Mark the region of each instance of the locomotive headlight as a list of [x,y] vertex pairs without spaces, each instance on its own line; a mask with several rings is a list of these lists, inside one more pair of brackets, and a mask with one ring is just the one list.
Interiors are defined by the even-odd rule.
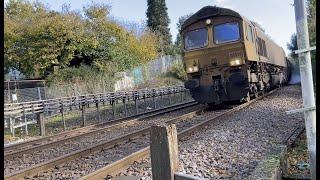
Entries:
[[206,22],[207,25],[210,25],[211,24],[211,20],[209,19],[207,19]]
[[187,73],[192,73],[200,71],[199,70],[198,66],[191,66],[193,67],[188,67],[187,69]]
[[193,68],[193,72],[198,72],[199,71],[198,66],[194,66]]
[[235,59],[230,61],[230,66],[238,66],[243,64],[241,63],[243,63],[241,59]]

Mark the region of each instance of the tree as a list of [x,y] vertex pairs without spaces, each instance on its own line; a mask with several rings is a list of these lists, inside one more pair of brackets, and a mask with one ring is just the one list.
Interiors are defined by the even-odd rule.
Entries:
[[294,53],[293,52],[298,49],[297,42],[297,35],[295,34],[294,33],[291,37],[290,43],[287,43],[287,47],[291,52],[291,57],[296,59],[297,57],[298,59],[298,55]]
[[307,3],[308,20],[308,25],[310,41],[310,45],[313,46],[316,44],[316,0],[308,0]]
[[[309,32],[310,46],[316,46],[316,0],[309,0],[307,1],[308,19],[308,26]],[[311,57],[313,74],[314,84],[316,81],[316,51],[311,51]]]
[[10,0],[6,6],[5,11],[5,49],[4,47],[5,61],[6,65],[19,70],[28,77],[44,77],[47,71],[52,65],[57,64],[63,67],[68,66],[76,50],[81,51],[81,41],[83,37],[83,30],[80,16],[74,13],[64,14],[60,14],[50,10],[42,4],[38,2],[31,3],[23,0]]
[[117,23],[113,21],[108,18],[109,11],[109,7],[104,5],[94,4],[84,8],[86,21],[86,32],[88,32],[88,36],[94,41],[95,46],[88,49],[85,54],[91,57],[94,66],[98,67],[100,70],[108,72],[112,74],[118,71],[123,71],[134,67],[149,60],[153,59],[157,56],[156,45],[156,39],[154,34],[146,30],[145,29],[139,37],[135,36],[135,32],[130,32]]
[[[310,46],[315,46],[316,44],[316,0],[307,0],[307,4],[308,20],[308,26],[309,34]],[[288,48],[291,52],[291,57],[292,57],[294,61],[298,62],[298,55],[294,53],[293,52],[298,49],[297,44],[297,35],[295,34],[293,34],[289,43],[287,43],[287,46]],[[316,79],[316,53],[315,51],[311,51],[311,59],[312,65],[313,75],[314,83]]]
[[172,43],[171,40],[171,36],[169,26],[170,20],[167,11],[165,0],[148,0],[147,3],[148,6],[146,14],[147,16],[147,26],[154,32],[159,36],[159,40],[160,46],[157,50],[162,53],[169,54],[171,47]]
[[4,51],[5,73],[12,69],[17,69],[29,78],[39,77],[46,78],[52,71],[54,66],[58,66],[63,69],[72,66],[77,66],[84,64],[94,67],[111,75],[117,71],[121,71],[132,68],[140,64],[156,58],[157,54],[157,39],[155,34],[145,29],[137,36],[134,32],[130,32],[116,22],[109,19],[110,6],[103,4],[91,4],[83,9],[83,17],[80,12],[70,11],[68,6],[64,5],[61,12],[53,11],[36,1],[32,3],[26,0],[9,0],[5,7],[4,18],[5,22],[4,31]]
[[181,32],[183,23],[190,17],[194,14],[186,14],[188,15],[181,16],[179,19],[177,24],[176,24],[178,31],[177,38],[176,36],[175,47],[176,45],[179,50],[180,50],[179,52],[180,54],[183,47],[182,46],[182,39],[180,33]]

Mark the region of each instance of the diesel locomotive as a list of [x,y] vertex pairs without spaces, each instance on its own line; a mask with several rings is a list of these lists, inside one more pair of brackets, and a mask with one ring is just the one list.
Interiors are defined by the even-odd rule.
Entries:
[[291,72],[290,69],[290,63],[286,57],[284,50],[265,34],[264,30],[256,23],[246,18],[233,10],[214,6],[205,6],[186,20],[182,26],[180,33],[183,38],[183,60],[189,80],[185,82],[185,87],[190,90],[193,98],[200,103],[204,104],[215,105],[225,102],[232,101],[249,101],[252,96],[257,97],[272,88],[286,84],[289,80]]

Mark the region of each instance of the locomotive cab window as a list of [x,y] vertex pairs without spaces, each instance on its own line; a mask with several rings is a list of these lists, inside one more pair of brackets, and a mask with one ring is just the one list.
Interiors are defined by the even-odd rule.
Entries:
[[264,40],[258,37],[257,39],[258,49],[258,54],[262,56],[267,57],[267,51],[266,47],[265,42]]
[[185,50],[190,50],[204,47],[208,45],[208,35],[207,28],[202,28],[200,29],[199,29],[187,32],[184,37],[184,44]]
[[224,43],[236,41],[240,39],[240,37],[239,24],[235,22],[233,23],[226,23],[214,26],[213,29],[214,40],[215,44],[219,44]]
[[249,25],[247,25],[247,37],[246,35],[247,40],[251,41],[252,43],[253,41],[253,36],[252,27]]

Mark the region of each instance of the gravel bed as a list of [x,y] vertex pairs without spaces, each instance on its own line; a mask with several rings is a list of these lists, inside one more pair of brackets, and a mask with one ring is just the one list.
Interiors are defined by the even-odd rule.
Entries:
[[[60,165],[53,169],[47,170],[49,171],[39,173],[37,176],[32,177],[32,179],[36,179],[69,178],[75,179],[90,173],[109,164],[141,149],[149,145],[149,134],[140,138],[135,139],[129,142],[123,143],[114,148],[109,149],[84,157],[71,161],[68,163]],[[177,130],[180,131],[190,127],[196,124],[205,120],[210,116],[218,115],[228,110],[223,109],[225,110],[213,111],[200,115],[188,120],[180,121],[177,124]],[[161,124],[164,122],[160,120],[152,123],[154,124]]]
[[113,148],[104,150],[100,152],[84,157],[68,162],[69,163],[59,165],[54,168],[49,170],[45,172],[41,172],[37,175],[33,177],[28,177],[24,179],[78,179],[83,176],[92,172],[107,165],[124,157],[147,146],[148,146],[149,135],[145,135],[147,136],[140,137],[124,144],[119,145]]
[[[243,179],[248,178],[260,161],[266,158],[271,149],[280,144],[294,131],[297,126],[303,125],[304,121],[302,114],[286,115],[285,111],[300,108],[302,104],[301,90],[301,86],[286,86],[264,99],[254,103],[247,108],[236,113],[220,119],[206,127],[202,130],[180,140],[179,143],[179,172],[207,179]],[[117,176],[137,176],[141,179],[151,179],[151,171],[150,158],[132,164],[129,168],[120,172]]]
[[163,122],[167,120],[187,113],[201,108],[203,105],[195,105],[197,106],[188,107],[181,110],[177,111],[170,112],[160,116],[148,118],[140,121],[135,122],[131,124],[116,128],[109,129],[105,131],[100,132],[96,134],[85,136],[75,140],[68,141],[63,144],[56,145],[55,147],[41,150],[15,157],[11,159],[4,161],[4,173],[7,174],[23,169],[27,168],[34,165],[47,161],[51,159],[59,157],[66,154],[71,153],[77,150],[85,148],[104,141],[124,135],[129,133],[149,126],[153,124]]

